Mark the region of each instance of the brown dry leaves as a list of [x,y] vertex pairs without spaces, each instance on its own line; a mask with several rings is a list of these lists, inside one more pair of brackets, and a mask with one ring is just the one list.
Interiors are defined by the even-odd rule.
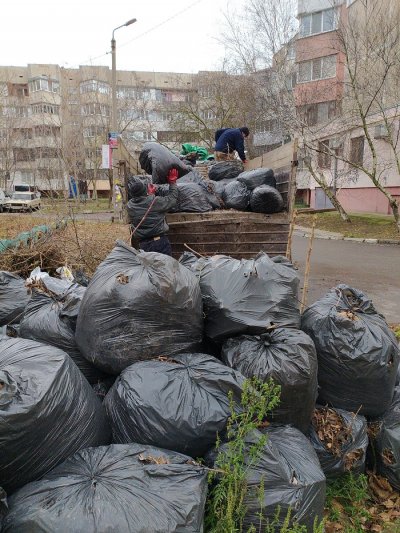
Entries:
[[113,248],[117,238],[129,243],[129,227],[123,224],[103,222],[78,221],[70,219],[66,227],[55,231],[50,235],[45,236],[41,241],[33,245],[13,250],[8,250],[0,255],[0,269],[14,272],[25,277],[37,266],[53,275],[57,267],[67,265],[74,270],[82,270],[89,276],[93,274],[99,264]]
[[340,457],[342,452],[342,446],[348,442],[349,436],[349,429],[344,420],[335,410],[325,407],[314,410],[312,424],[320,440],[329,452],[336,457]]

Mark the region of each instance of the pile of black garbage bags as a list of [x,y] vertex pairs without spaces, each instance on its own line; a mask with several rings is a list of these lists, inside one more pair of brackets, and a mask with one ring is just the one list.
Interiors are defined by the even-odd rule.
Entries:
[[[255,376],[264,382],[272,378],[281,388],[281,402],[258,432],[246,436],[245,460],[249,462],[244,523],[247,529],[263,520],[272,522],[280,508],[281,524],[290,512],[290,520],[312,530],[314,521],[322,518],[325,500],[326,479],[348,472],[362,473],[369,461],[400,490],[400,388],[396,388],[400,351],[387,323],[363,293],[342,284],[299,314],[299,278],[292,264],[283,257],[270,258],[265,252],[248,261],[222,256],[199,258],[185,253],[179,261],[161,254],[138,251],[119,241],[97,270],[86,288],[72,280],[61,280],[46,275],[29,282],[9,272],[0,272],[0,487],[0,520],[4,532],[160,532],[202,532],[207,494],[207,470],[227,447],[225,429],[231,413],[230,396],[239,408],[244,380]],[[340,424],[340,439],[333,444],[325,440],[319,424],[330,417]],[[252,448],[263,433],[267,435],[266,444],[254,464]]]
[[[170,169],[177,169],[179,177],[177,181],[179,192],[177,205],[172,212],[187,212],[202,213],[220,209],[231,209],[269,214],[281,212],[285,207],[283,198],[277,189],[277,185],[273,170],[266,168],[245,171],[242,162],[238,160],[218,162],[208,165],[208,180],[194,167],[188,167],[177,157],[165,147],[155,142],[147,142],[144,146],[139,158],[142,169],[148,174],[140,177],[147,183],[156,184],[157,190],[156,194],[163,195],[167,192],[166,178]],[[129,185],[128,179],[128,198],[130,198]]]

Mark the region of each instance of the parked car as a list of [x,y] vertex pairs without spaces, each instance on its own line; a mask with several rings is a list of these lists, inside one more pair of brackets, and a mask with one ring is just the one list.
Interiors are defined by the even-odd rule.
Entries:
[[37,197],[36,193],[28,192],[14,192],[11,197],[12,198],[7,199],[4,205],[4,209],[11,211],[11,210],[20,211],[32,211],[36,209],[40,209],[41,205],[41,199]]
[[0,191],[0,213],[3,212],[6,201],[6,196],[3,190],[1,188]]

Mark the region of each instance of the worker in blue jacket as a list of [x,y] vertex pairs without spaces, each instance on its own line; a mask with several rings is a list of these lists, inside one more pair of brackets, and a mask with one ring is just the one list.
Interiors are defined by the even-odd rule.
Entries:
[[215,159],[218,161],[234,160],[234,152],[236,151],[243,162],[246,163],[246,158],[244,150],[244,139],[249,136],[249,129],[246,127],[239,128],[226,128],[217,130],[215,134]]

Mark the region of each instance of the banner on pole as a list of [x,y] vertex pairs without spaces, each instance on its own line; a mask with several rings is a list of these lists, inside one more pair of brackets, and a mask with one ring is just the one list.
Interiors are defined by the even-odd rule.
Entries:
[[108,144],[104,145],[102,145],[102,169],[110,169],[111,167],[111,163],[110,152],[111,152],[110,148]]

